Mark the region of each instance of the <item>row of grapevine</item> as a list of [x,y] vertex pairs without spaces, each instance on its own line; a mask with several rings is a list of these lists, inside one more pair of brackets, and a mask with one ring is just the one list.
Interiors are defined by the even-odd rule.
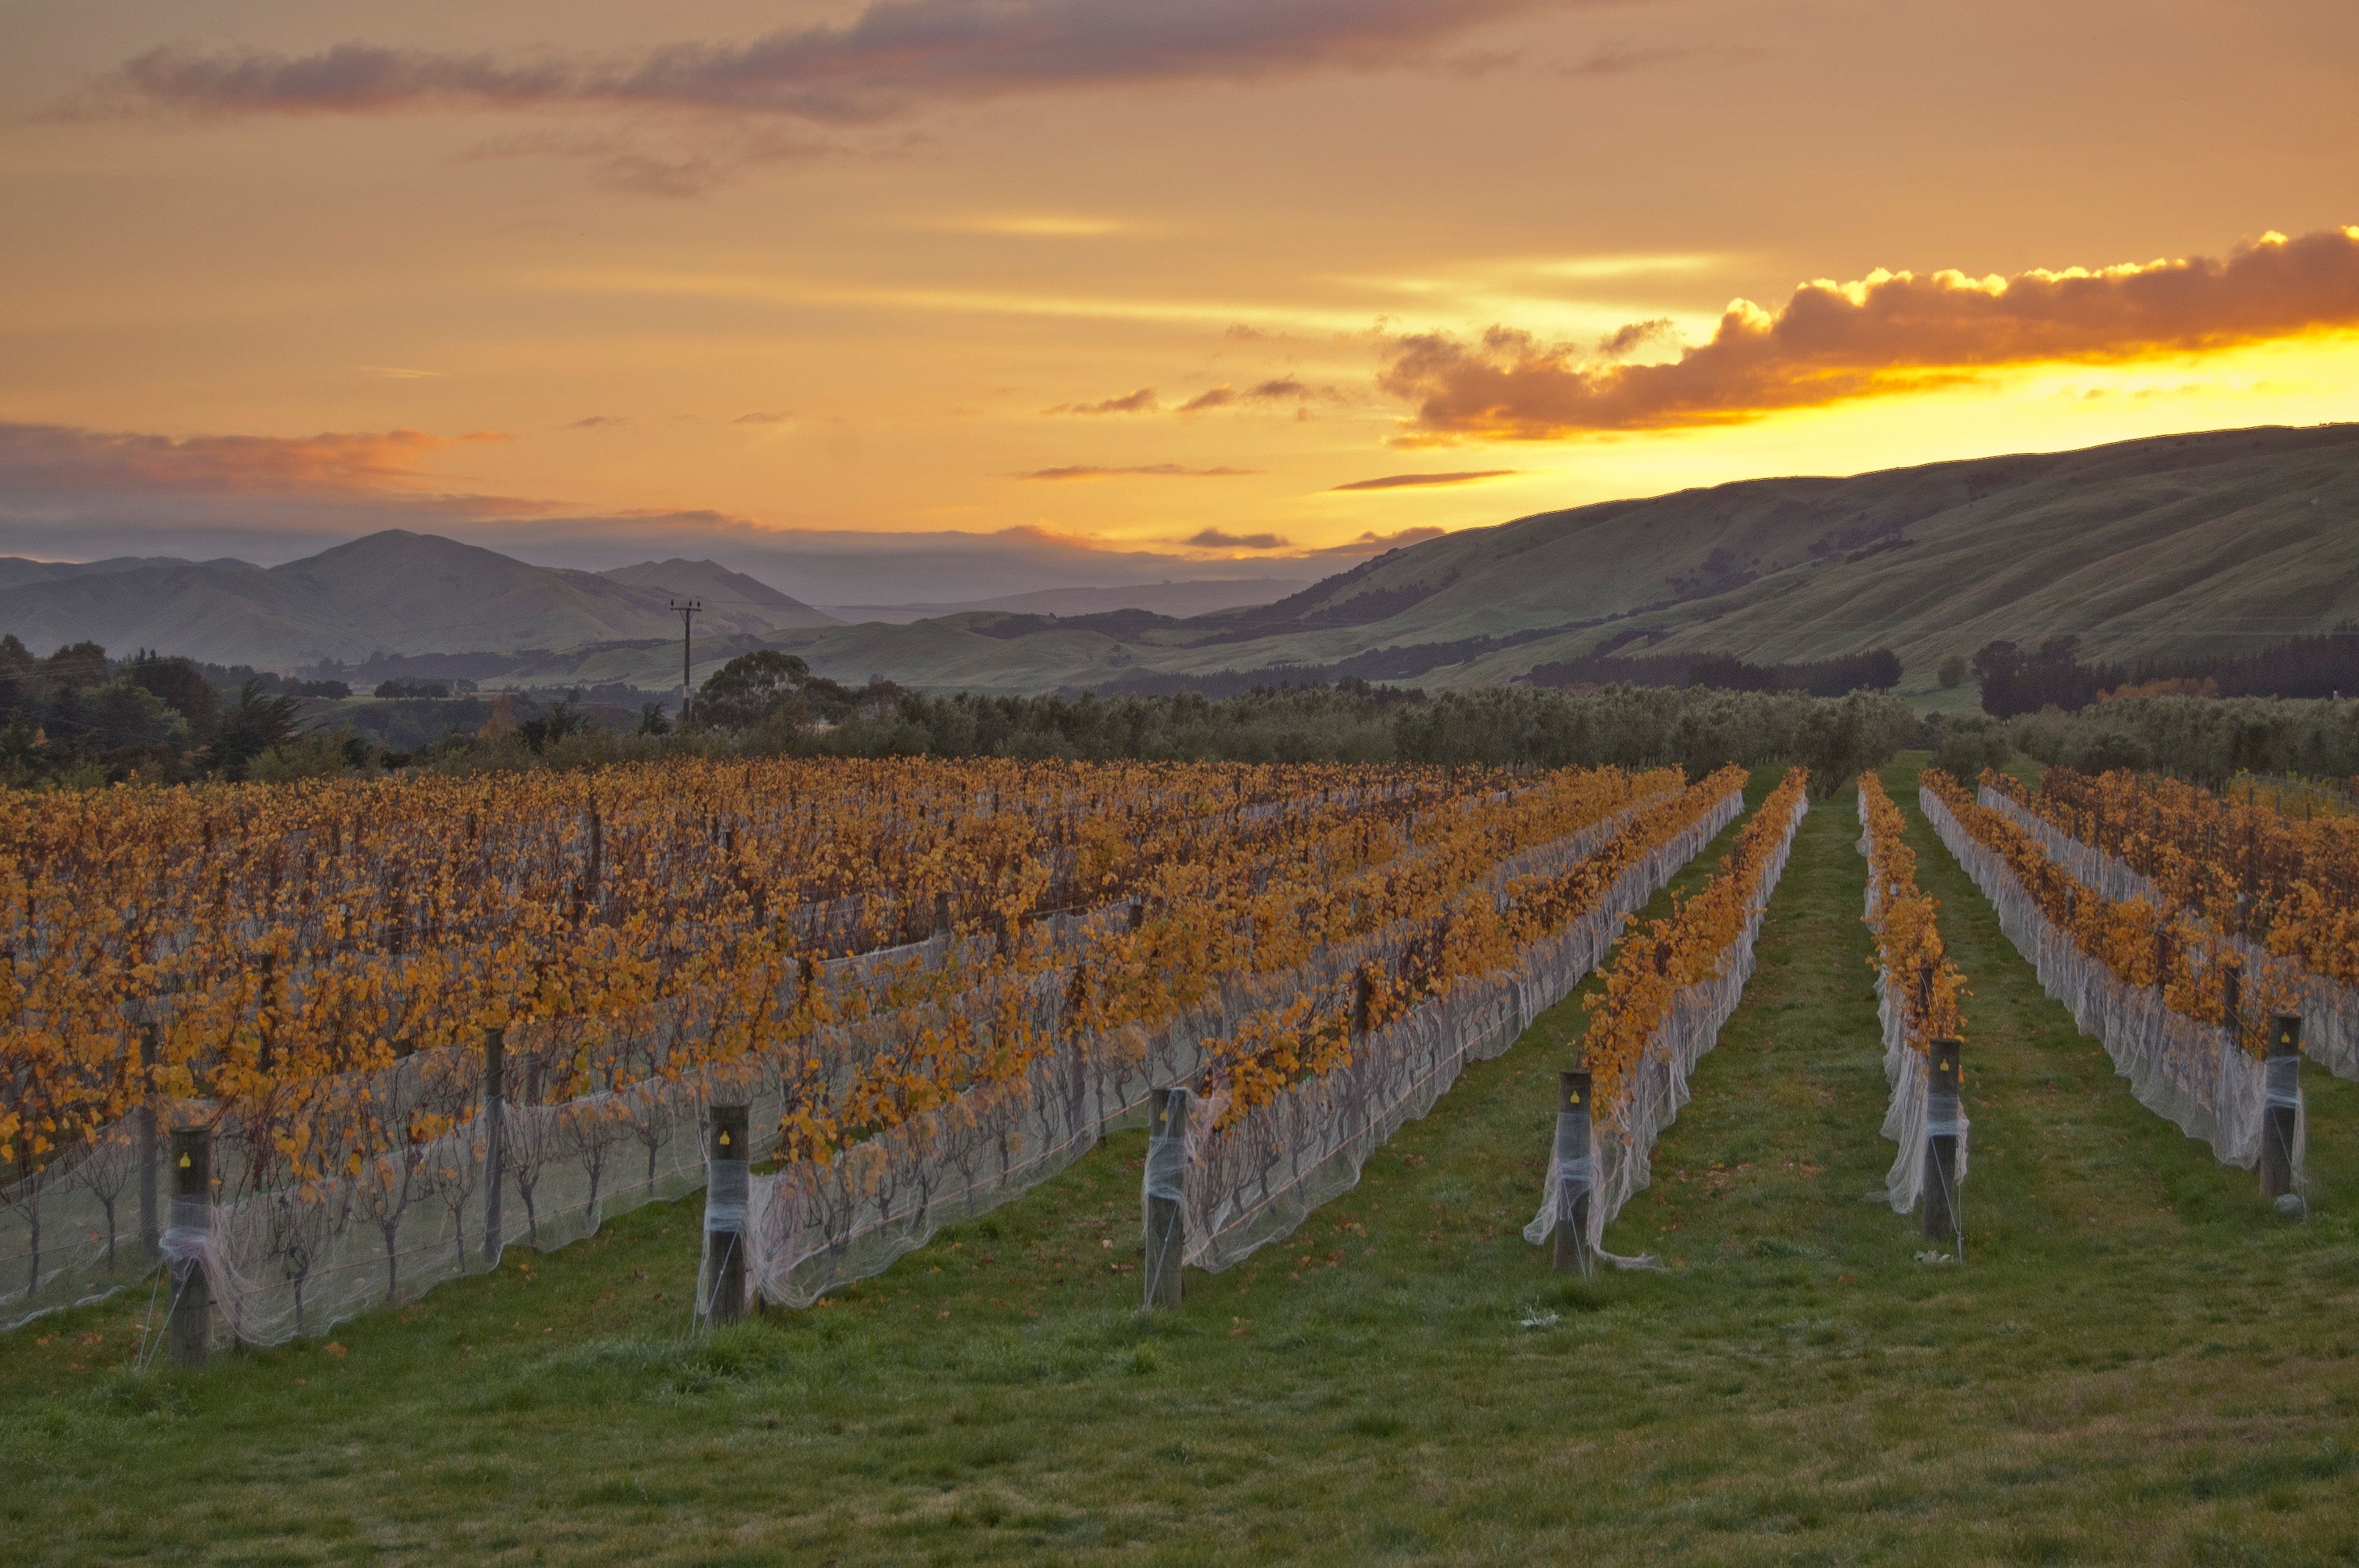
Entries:
[[1505,1052],[1539,1013],[1571,992],[1611,948],[1625,920],[1741,811],[1745,771],[1732,767],[1633,813],[1593,838],[1568,845],[1554,864],[1519,863],[1458,900],[1410,942],[1390,971],[1346,952],[1334,955],[1330,968],[1343,982],[1255,1016],[1227,1039],[1211,1043],[1206,1090],[1192,1105],[1178,1191],[1185,1265],[1217,1272],[1293,1230],[1315,1207],[1354,1184],[1367,1156],[1449,1090],[1466,1064]]
[[[1872,770],[1860,774],[1857,795],[1862,833],[1858,847],[1869,864],[1864,919],[1875,937],[1876,986],[1890,1103],[1881,1134],[1899,1146],[1886,1182],[1886,1197],[1896,1213],[1909,1213],[1927,1194],[1929,1141],[1939,1136],[1956,1139],[1954,1167],[1936,1162],[1931,1171],[1962,1182],[1967,1172],[1969,1121],[1957,1107],[1954,1082],[1934,1092],[1932,1047],[1935,1041],[1960,1037],[1959,1001],[1966,993],[1962,973],[1948,957],[1937,921],[1938,903],[1917,886],[1915,855],[1904,840],[1901,814]],[[1957,1212],[1954,1189],[1936,1196],[1950,1216]]]
[[[2274,1155],[2297,1184],[2301,1180],[2303,1124],[2297,1056],[2269,1054],[2268,1018],[2299,1009],[2302,991],[2299,967],[2282,958],[2255,963],[2236,940],[2144,898],[2116,899],[2081,881],[2049,854],[2040,840],[2009,816],[1984,805],[1945,772],[1929,768],[1920,778],[1920,805],[1936,832],[1995,907],[2010,941],[2034,964],[2044,989],[2071,1009],[2081,1030],[2101,1040],[2141,1102],[2210,1145],[2223,1162],[2248,1168],[2264,1160],[2264,1135],[2281,1141]],[[2270,1113],[2288,1110],[2290,1128]]]
[[[1203,1042],[1292,999],[1321,955],[1426,925],[1487,874],[1678,790],[1676,773],[1496,774],[1305,770],[1281,780],[1258,826],[1238,810],[1173,810],[1172,769],[1136,775],[1164,800],[1164,822],[1125,809],[1139,841],[1177,849],[1137,871],[1125,903],[1050,921],[967,925],[907,954],[825,963],[790,950],[739,951],[737,971],[669,995],[666,1056],[617,1082],[560,1073],[487,1119],[465,1074],[420,1070],[418,1060],[470,1063],[475,1054],[454,1046],[364,1070],[297,1078],[282,1057],[269,1084],[294,1110],[272,1124],[275,1166],[257,1157],[210,1219],[204,1268],[234,1334],[252,1343],[284,1338],[466,1270],[507,1233],[549,1247],[587,1231],[617,1206],[687,1190],[702,1177],[697,1125],[714,1097],[757,1105],[760,1150],[780,1154],[792,1179],[769,1186],[781,1300],[878,1268],[938,1224],[954,1188],[1006,1195],[1080,1152],[1156,1082],[1197,1069]],[[1055,1100],[1058,1127],[1001,1116],[984,1147],[969,1136],[993,1108]],[[1407,953],[1378,950],[1390,986],[1431,957]],[[219,1099],[175,1108],[236,1126]],[[614,1027],[612,1012],[551,1020],[582,1030]],[[497,1231],[504,1188],[518,1202],[514,1232]],[[1001,816],[1026,782],[1019,775],[989,808]],[[387,1078],[426,1086],[408,1107]],[[885,1152],[906,1145],[922,1151],[905,1169]],[[530,1030],[525,1035],[517,1063],[539,1061]],[[692,924],[673,935],[682,947],[699,940]]]
[[148,1096],[254,1102],[292,1085],[375,1069],[504,1027],[540,1060],[549,1098],[619,1086],[664,1066],[669,1010],[685,999],[751,1000],[749,973],[920,941],[947,923],[1006,941],[1044,913],[1147,896],[1207,859],[1235,859],[1317,818],[1374,834],[1457,793],[1441,776],[1341,769],[686,761],[662,766],[472,780],[341,781],[292,786],[63,793],[0,801],[0,1162],[27,1176]]
[[2028,832],[2077,880],[2114,901],[2142,901],[2228,939],[2252,969],[2294,968],[2304,1022],[2304,1052],[2342,1077],[2359,1079],[2359,818],[2294,817],[2268,799],[2222,797],[2179,781],[2120,772],[2093,776],[2051,767],[2036,792],[2006,775],[1985,772],[1980,799]]
[[1523,1234],[1535,1245],[1545,1243],[1560,1225],[1582,1216],[1584,1250],[1601,1256],[1603,1231],[1635,1193],[1651,1182],[1650,1154],[1658,1137],[1689,1098],[1688,1081],[1697,1061],[1712,1049],[1752,973],[1755,941],[1808,805],[1806,770],[1793,768],[1762,804],[1711,878],[1678,903],[1671,914],[1624,936],[1603,974],[1603,994],[1593,1001],[1581,1048],[1593,1098],[1583,1115],[1589,1135],[1575,1141],[1561,1138],[1547,1175],[1540,1209]]
[[[944,849],[977,820],[1016,845],[1047,838],[1090,846],[1072,861],[1147,937],[1190,949],[1189,920],[1270,881],[1407,856],[1471,804],[1529,795],[1503,775],[1332,769],[941,764],[731,766],[717,793],[713,765],[692,762],[575,777],[565,787],[610,805],[583,842],[671,835],[675,871],[697,849],[707,863],[670,924],[608,923],[596,904],[569,909],[578,937],[630,943],[592,983],[537,981],[484,1011],[457,986],[434,999],[454,1043],[424,1047],[386,1034],[387,1016],[342,1010],[335,987],[292,986],[255,998],[251,975],[227,984],[253,1011],[222,1033],[223,1009],[185,989],[151,993],[162,933],[179,956],[239,946],[208,931],[215,884],[243,885],[227,869],[290,859],[270,835],[326,837],[357,856],[383,838],[379,817],[405,824],[402,853],[468,871],[445,880],[534,887],[498,860],[523,828],[490,833],[477,810],[440,826],[485,862],[466,862],[398,787],[374,784],[281,790],[116,791],[118,816],[93,816],[82,795],[15,801],[8,865],[23,895],[10,967],[18,987],[0,1036],[0,1130],[16,1134],[0,1194],[0,1281],[24,1309],[145,1268],[158,1240],[152,1200],[136,1248],[122,1243],[136,1167],[152,1157],[154,1120],[212,1130],[217,1189],[231,1202],[352,1178],[397,1154],[407,1161],[475,1119],[483,1098],[481,1022],[503,1023],[508,1103],[566,1108],[564,1143],[592,1166],[591,1198],[623,1189],[624,1145],[643,1145],[642,1189],[655,1190],[672,1127],[643,1086],[798,1039],[810,1044],[798,1076],[830,1085],[829,1096],[801,1093],[800,1142],[824,1151],[967,1067],[942,1049],[973,1034],[950,1015],[991,1017],[1065,983],[1093,916],[1016,907],[1013,919],[971,919],[984,862]],[[834,866],[820,889],[842,889],[842,842],[876,849],[861,898],[923,906],[879,879],[920,873],[880,849],[877,817],[936,849],[925,886],[956,925],[923,941],[846,959],[795,947],[789,922],[749,935],[745,863]],[[446,980],[466,953],[395,954],[351,935],[329,959],[382,966],[433,960]],[[818,849],[769,849],[744,825],[762,819],[812,831]],[[419,1180],[402,1180],[385,1203],[408,1224]],[[59,974],[79,965],[91,981],[64,1008]],[[529,1166],[518,1175],[532,1235],[542,1238]],[[157,874],[127,919],[120,916],[142,868]],[[295,925],[310,906],[282,888],[278,905]],[[1048,827],[1018,831],[1016,807],[1036,808]],[[78,877],[98,892],[77,910],[68,883]],[[439,801],[448,781],[424,780],[417,789]],[[902,1060],[915,1040],[930,1073]],[[211,863],[206,877],[156,870]],[[1147,922],[1147,902],[1183,917]],[[562,877],[537,892],[564,902]],[[645,820],[611,807],[636,800]],[[307,874],[303,886],[350,885]]]

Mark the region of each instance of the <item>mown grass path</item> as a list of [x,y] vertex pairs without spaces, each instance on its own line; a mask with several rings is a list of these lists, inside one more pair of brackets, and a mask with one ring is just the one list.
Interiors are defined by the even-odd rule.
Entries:
[[686,1334],[697,1230],[695,1203],[641,1210],[588,1242],[342,1327],[334,1342],[223,1359],[199,1378],[108,1372],[128,1349],[132,1307],[110,1303],[0,1340],[0,1557],[39,1563],[625,1562],[643,1563],[2318,1563],[2359,1561],[2359,1090],[2310,1073],[2315,1215],[2297,1226],[2269,1214],[2253,1183],[2141,1108],[2006,943],[1990,911],[1915,816],[1912,764],[1886,772],[1970,979],[1967,1096],[1975,1124],[1966,1264],[1920,1264],[1915,1220],[1863,1200],[1890,1164],[1852,795],[1820,802],[1805,823],[1762,937],[1759,972],[1609,1245],[1670,1260],[1670,1271],[1563,1282],[1517,1233],[1538,1202],[1554,1077],[1581,1023],[1570,1001],[1394,1140],[1356,1190],[1231,1275],[1190,1276],[1181,1314],[1136,1314],[1139,1137],[1120,1136],[1062,1178],[808,1314],[777,1314],[704,1340]]

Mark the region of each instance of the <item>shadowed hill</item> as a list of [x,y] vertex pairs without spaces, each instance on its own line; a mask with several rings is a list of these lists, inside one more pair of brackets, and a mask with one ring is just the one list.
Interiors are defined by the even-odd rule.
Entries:
[[542,568],[434,536],[386,532],[267,571],[237,562],[113,562],[72,569],[0,561],[0,624],[39,651],[82,638],[269,665],[387,653],[541,652],[501,662],[504,677],[538,683],[621,680],[658,690],[677,683],[678,621],[663,606],[679,593],[701,597],[700,678],[725,656],[762,644],[799,653],[818,674],[855,683],[879,675],[912,687],[1024,693],[1071,687],[1153,689],[1230,673],[1274,682],[1358,676],[1447,690],[1519,680],[1538,666],[1598,654],[1727,654],[1763,665],[1820,661],[1889,646],[1903,661],[1903,691],[1927,689],[1938,661],[2002,637],[2024,643],[2071,632],[2093,660],[2240,650],[2359,620],[2359,425],[2223,431],[1826,478],[1753,481],[1537,514],[1392,551],[1275,601],[1180,619],[1137,607],[1071,616],[978,609],[905,624],[847,624],[713,562],[652,562],[602,575]]
[[1886,645],[1897,651],[1915,685],[1943,657],[2001,637],[2023,641],[2075,632],[2091,656],[2117,659],[2210,648],[2241,648],[2359,618],[2359,425],[2267,428],[2146,439],[2074,452],[2008,456],[1835,478],[1762,480],[1544,514],[1397,550],[1269,605],[1115,627],[1106,616],[1027,628],[1015,639],[984,615],[920,622],[893,637],[844,633],[798,638],[792,645],[825,673],[932,683],[973,655],[1016,690],[1231,671],[1354,673],[1449,689],[1520,678],[1538,664],[1602,652],[1727,654],[1762,664],[1819,660]]
[[[14,633],[37,652],[88,638],[113,649],[152,647],[212,661],[281,667],[325,659],[361,659],[378,652],[407,654],[573,647],[626,640],[678,637],[678,620],[665,606],[675,592],[703,596],[708,605],[699,631],[738,635],[833,623],[832,619],[756,581],[704,562],[652,563],[609,575],[540,567],[439,536],[388,530],[269,569],[237,561],[135,561],[0,573],[0,629]],[[44,563],[9,562],[7,568],[39,568]]]

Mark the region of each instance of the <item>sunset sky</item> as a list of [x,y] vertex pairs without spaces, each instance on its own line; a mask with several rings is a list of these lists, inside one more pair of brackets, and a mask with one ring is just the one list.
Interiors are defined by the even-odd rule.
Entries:
[[[423,528],[569,565],[709,554],[788,581],[793,547],[859,552],[857,535],[925,535],[1008,564],[984,589],[1207,575],[1317,576],[1401,540],[1559,506],[1754,476],[1862,470],[2189,429],[2359,419],[2359,5],[2344,1],[1923,5],[1705,0],[879,0],[875,4],[400,4],[0,3],[0,552],[69,559],[134,552],[282,560],[380,525]],[[887,552],[803,595],[956,598],[940,572],[897,581]]]

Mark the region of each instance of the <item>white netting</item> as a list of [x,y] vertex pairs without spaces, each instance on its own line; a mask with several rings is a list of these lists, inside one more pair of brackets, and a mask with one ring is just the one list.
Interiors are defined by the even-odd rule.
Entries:
[[[2034,966],[2045,992],[2068,1007],[2081,1032],[2100,1040],[2139,1102],[2209,1145],[2222,1162],[2250,1170],[2258,1161],[2269,1102],[2269,1070],[2218,1026],[2193,1020],[2169,1009],[2159,989],[2125,984],[2100,961],[2083,954],[2027,894],[2003,858],[1976,840],[1932,791],[1920,788],[1919,807],[1943,842],[1997,911],[2003,932]],[[2292,1090],[2295,1129],[2291,1162],[2297,1186],[2305,1184],[2306,1120],[2296,1078]]]
[[[1054,1173],[1140,1111],[1149,1088],[1181,1082],[1201,1069],[1204,1043],[1310,990],[1332,990],[1365,958],[1397,958],[1426,924],[1408,921],[1281,973],[1232,976],[1214,997],[1150,1033],[1137,1025],[1059,1044],[1011,1079],[986,1081],[821,1163],[799,1162],[747,1182],[743,1199],[748,1292],[797,1305],[884,1268],[946,1224],[984,1212]],[[241,1108],[189,1101],[171,1108],[179,1124],[213,1124],[221,1201],[205,1219],[201,1260],[217,1310],[216,1337],[277,1344],[484,1268],[488,1171],[479,1053],[451,1049],[419,1053],[390,1068],[305,1090],[353,1108],[351,1135],[375,1147],[349,1176],[288,1183],[250,1152],[271,1141],[242,1133]],[[509,1032],[505,1076],[511,1098],[500,1115],[504,1241],[547,1250],[593,1233],[606,1217],[704,1184],[707,1108],[715,1102],[749,1106],[748,1158],[774,1154],[786,1112],[817,1096],[833,1103],[857,1076],[921,1053],[944,1030],[963,1031],[984,1047],[1007,1025],[1038,1039],[1060,1036],[1069,963],[782,1041],[715,1064],[681,1048],[723,1027],[690,997],[667,1004],[626,1036],[639,1081],[551,1103],[532,1103],[537,1062],[573,1045],[576,1025],[530,1025]],[[0,1260],[21,1265],[32,1288],[16,1298],[27,1317],[139,1278],[158,1254],[129,1238],[123,1194],[139,1158],[131,1119],[81,1160],[0,1195]],[[954,962],[974,938],[937,938],[801,971],[847,993],[886,971],[915,973]],[[1478,886],[1571,864],[1612,836],[1651,795],[1586,829],[1503,861]],[[1132,918],[1130,902],[1043,923],[1060,946]],[[398,1138],[419,1108],[439,1113],[451,1130],[419,1143]],[[781,1006],[804,979],[789,967],[779,973]],[[97,1272],[107,1236],[114,1238],[113,1271]]]
[[[876,1274],[948,1225],[983,1214],[1047,1179],[1089,1151],[1110,1130],[1139,1121],[1151,1090],[1187,1082],[1207,1066],[1205,1043],[1231,1036],[1245,1022],[1307,994],[1328,993],[1349,983],[1366,960],[1396,961],[1427,929],[1420,920],[1322,951],[1310,962],[1279,974],[1228,978],[1217,997],[1153,1033],[1133,1026],[1076,1042],[1009,1080],[987,1085],[849,1150],[829,1165],[796,1164],[753,1183],[748,1224],[749,1289],[774,1302],[802,1307],[847,1282]],[[1612,838],[1646,801],[1578,833],[1513,858],[1489,871],[1480,883],[1499,893],[1510,878],[1569,866]]]
[[[2359,994],[2330,977],[2300,968],[2297,959],[2275,954],[2245,936],[2230,933],[2225,938],[2257,972],[2265,966],[2280,973],[2293,971],[2303,994],[2301,1054],[2343,1079],[2359,1080]],[[2117,858],[2069,835],[1998,790],[1985,786],[1979,793],[1980,804],[2008,820],[2033,838],[2049,858],[2081,883],[2114,902],[2142,900],[2160,910],[2170,906],[2149,880]],[[2207,924],[2189,911],[2180,914],[2198,926]]]
[[[171,1101],[158,1115],[172,1126],[208,1128],[222,1207],[280,1217],[238,1250],[259,1257],[285,1239],[297,1249],[282,1261],[310,1320],[315,1269],[350,1265],[342,1242],[322,1248],[320,1233],[375,1227],[394,1300],[412,1293],[404,1273],[460,1246],[461,1220],[449,1219],[450,1236],[423,1234],[421,1217],[454,1190],[463,1197],[481,1189],[480,1161],[462,1132],[415,1144],[411,1128],[479,1120],[484,1056],[480,1046],[421,1049],[385,1067],[283,1086],[260,1101]],[[703,1100],[679,1092],[681,1067],[743,1017],[699,996],[676,996],[625,1017],[532,1021],[506,1031],[503,1166],[508,1189],[505,1238],[548,1249],[594,1231],[599,1218],[691,1189],[702,1177],[694,1149],[675,1149],[683,1114],[691,1131]],[[145,1277],[156,1262],[154,1211],[140,1197],[152,1192],[160,1135],[136,1112],[102,1130],[83,1150],[0,1192],[0,1297],[9,1303],[3,1327],[103,1296]],[[987,963],[988,939],[941,934],[924,941],[799,968],[782,964],[766,1002],[783,1016],[810,983],[843,1001],[955,965]],[[944,1011],[929,1005],[788,1043],[845,1075]],[[1051,915],[1034,925],[1031,938],[1060,953],[1131,918],[1133,900],[1098,911]],[[359,1165],[350,1181],[308,1181],[288,1170],[282,1150],[303,1147],[315,1165]],[[581,1076],[640,1082],[612,1091],[550,1100],[547,1087]],[[1028,986],[1054,990],[1067,971],[1054,966]],[[645,1159],[635,1182],[624,1146],[634,1143]],[[348,1207],[341,1219],[313,1211]]]
[[[1616,1258],[1601,1248],[1603,1231],[1636,1193],[1651,1184],[1651,1152],[1658,1137],[1690,1098],[1689,1081],[1696,1063],[1715,1045],[1719,1031],[1737,1007],[1754,968],[1756,942],[1769,902],[1789,857],[1794,835],[1808,810],[1807,797],[1799,795],[1751,894],[1748,917],[1738,936],[1722,953],[1712,979],[1679,989],[1666,1017],[1651,1035],[1619,1104],[1593,1123],[1590,1175],[1593,1183],[1588,1214],[1588,1248],[1597,1255],[1627,1266],[1647,1260]],[[1550,1161],[1539,1209],[1522,1234],[1534,1245],[1545,1244],[1569,1204],[1561,1198],[1560,1165]]]
[[[47,904],[19,919],[17,961],[55,966],[69,937],[113,980],[68,989],[69,1013],[34,1010],[29,1026],[113,1044],[111,1060],[81,1065],[134,1083],[148,1064],[208,1082],[220,1041],[295,1021],[315,1048],[331,1039],[397,1058],[382,1068],[286,1074],[249,1098],[157,1102],[165,1124],[207,1128],[232,1256],[270,1260],[259,1275],[287,1303],[252,1314],[249,1328],[272,1336],[366,1303],[349,1280],[375,1269],[393,1300],[448,1274],[482,1238],[483,1161],[461,1129],[482,1119],[484,1053],[473,1024],[449,1026],[483,983],[484,945],[508,939],[514,911],[575,900],[573,937],[656,908],[658,932],[690,925],[645,950],[662,960],[608,999],[655,986],[660,1000],[515,1020],[506,1030],[506,1112],[500,1123],[511,1238],[557,1246],[638,1201],[676,1195],[702,1180],[691,1128],[701,1113],[706,1063],[765,1050],[810,1060],[809,1071],[755,1073],[777,1111],[785,1082],[800,1094],[907,1046],[929,1024],[962,1029],[996,997],[1038,1019],[1095,930],[1141,913],[1135,898],[1088,909],[1074,838],[1114,810],[1165,850],[1209,835],[1250,857],[1319,824],[1374,822],[1413,838],[1420,801],[1446,814],[1514,797],[1527,783],[1463,798],[1431,773],[1302,782],[1288,770],[1179,769],[1120,766],[1121,790],[1064,766],[987,763],[949,770],[946,795],[898,764],[693,766],[622,816],[598,811],[600,778],[548,776],[539,782],[582,809],[480,816],[464,787],[439,808],[408,786],[274,795],[295,814],[259,832],[246,806],[169,792],[136,798],[179,821],[162,872],[133,885],[141,922],[82,927]],[[157,1127],[137,1113],[101,1128],[0,1191],[0,1328],[103,1296],[147,1277],[158,1261]],[[951,893],[987,901],[1008,890],[967,861],[1005,839],[1008,815],[1036,816],[1020,865],[1031,909],[1014,920],[984,909],[980,929],[907,940],[960,913]],[[876,839],[871,814],[853,812],[816,830],[817,805],[791,786],[817,771],[902,824]],[[801,864],[778,846],[818,843],[827,882],[873,881],[868,891],[792,903]],[[890,1018],[788,1038],[788,1017],[816,984],[831,1000],[821,1016]],[[310,903],[256,904],[246,895],[296,872]],[[1017,941],[1050,968],[1011,978],[996,958]],[[249,946],[272,931],[294,946],[264,953],[261,985],[244,977]],[[452,909],[400,892],[410,883],[490,899]],[[465,834],[381,830],[410,808]],[[49,848],[67,860],[90,854],[95,830],[85,823]],[[375,801],[348,823],[329,808],[356,793]],[[200,935],[215,939],[204,963],[190,953]],[[363,908],[337,891],[351,873]],[[168,957],[162,979],[132,980]],[[378,1257],[351,1239],[375,1232]]]
[[[1930,1065],[1929,1055],[1908,1046],[1899,986],[1905,984],[1879,962],[1875,987],[1890,1102],[1880,1135],[1897,1143],[1898,1150],[1887,1177],[1885,1197],[1896,1213],[1912,1212],[1921,1197],[1926,1176],[1928,1138],[1944,1132],[1954,1132],[1958,1141],[1953,1178],[1962,1185],[1968,1171],[1970,1121],[1961,1108],[1948,1107],[1937,1117],[1929,1105]],[[1872,925],[1879,911],[1883,894],[1882,880],[1871,873],[1867,883],[1865,914]],[[1859,796],[1863,832],[1857,847],[1861,854],[1872,860],[1866,797]],[[1955,1193],[1951,1194],[1951,1213],[1957,1213]]]
[[1742,810],[1742,792],[1733,792],[1622,873],[1597,904],[1555,935],[1527,947],[1512,967],[1463,983],[1368,1035],[1343,1067],[1294,1087],[1222,1128],[1213,1127],[1225,1105],[1217,1096],[1198,1102],[1198,1148],[1186,1179],[1187,1263],[1213,1272],[1232,1267],[1259,1248],[1291,1233],[1310,1212],[1356,1184],[1365,1160],[1403,1125],[1426,1114],[1470,1061],[1488,1060],[1507,1050],[1538,1016],[1573,990],[1611,947],[1625,922]]

